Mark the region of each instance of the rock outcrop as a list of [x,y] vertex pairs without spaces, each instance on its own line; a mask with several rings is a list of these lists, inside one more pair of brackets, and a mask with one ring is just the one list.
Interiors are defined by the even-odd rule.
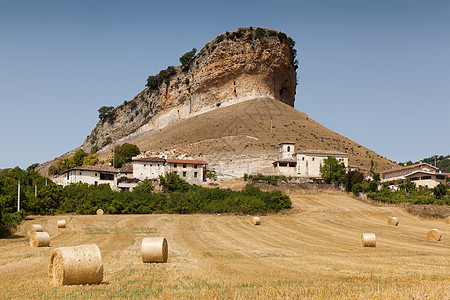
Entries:
[[88,152],[93,147],[103,150],[109,149],[113,142],[122,143],[156,130],[160,129],[179,121],[211,110],[252,99],[267,98],[281,101],[293,107],[296,89],[296,66],[294,42],[283,33],[272,30],[251,27],[220,35],[205,45],[191,61],[183,66],[171,67],[159,74],[159,84],[155,85],[150,84],[132,100],[125,102],[101,119],[92,132],[86,139],[81,148]]

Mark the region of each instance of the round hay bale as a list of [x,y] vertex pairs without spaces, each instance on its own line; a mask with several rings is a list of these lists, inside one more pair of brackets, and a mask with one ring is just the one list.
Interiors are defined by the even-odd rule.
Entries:
[[30,236],[36,232],[43,232],[43,229],[41,225],[37,224],[30,224],[28,228],[27,229],[27,235]]
[[30,246],[35,247],[48,247],[50,244],[50,237],[48,233],[46,232],[34,232],[30,237]]
[[388,225],[394,226],[398,226],[399,222],[398,218],[396,217],[390,217],[388,220]]
[[144,263],[148,263],[157,262],[162,263],[167,262],[168,256],[168,245],[167,241],[165,237],[155,237],[151,238],[143,238],[141,246],[141,250],[142,260]]
[[105,212],[101,209],[98,209],[96,212],[97,215],[103,215],[104,213]]
[[260,221],[261,221],[259,217],[252,217],[250,220],[251,224],[256,225],[260,225]]
[[103,265],[101,257],[101,253],[97,245],[93,244],[87,244],[89,245],[84,245],[69,247],[62,247],[54,249],[51,254],[50,263],[48,273],[54,283],[61,285],[90,284],[98,284],[102,282],[103,276]]
[[66,228],[66,221],[64,220],[58,220],[57,223],[57,227],[60,228]]
[[450,216],[448,216],[445,220],[446,225],[447,224],[450,224]]
[[428,231],[427,236],[428,241],[440,241],[442,236],[440,231],[437,229],[430,229],[432,230]]
[[376,247],[376,237],[374,233],[364,233],[361,235],[362,245],[364,247]]

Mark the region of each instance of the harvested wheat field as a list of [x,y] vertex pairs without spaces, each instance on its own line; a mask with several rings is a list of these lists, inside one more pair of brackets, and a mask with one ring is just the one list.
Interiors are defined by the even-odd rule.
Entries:
[[[23,223],[16,237],[0,240],[0,298],[62,298],[67,299],[90,298],[164,298],[168,299],[191,298],[294,299],[298,298],[369,299],[450,299],[450,228],[441,220],[425,220],[409,215],[399,208],[389,207],[375,207],[338,193],[304,194],[295,191],[291,196],[295,208],[283,214],[265,216],[260,226],[250,225],[248,216],[221,215],[141,215],[67,216],[36,217]],[[104,271],[102,284],[62,286],[53,285],[47,274],[52,248],[96,243],[101,251]],[[166,236],[169,248],[168,263],[143,263],[140,252],[142,238]],[[37,223],[47,228],[51,238],[51,248],[30,248],[26,234],[27,225]],[[376,247],[363,247],[360,241],[362,232],[376,233]],[[442,234],[442,241],[434,242],[426,240],[429,228],[438,228]],[[402,221],[397,227],[388,225],[386,221],[393,214]],[[67,220],[67,228],[61,231],[53,224],[62,217]]]

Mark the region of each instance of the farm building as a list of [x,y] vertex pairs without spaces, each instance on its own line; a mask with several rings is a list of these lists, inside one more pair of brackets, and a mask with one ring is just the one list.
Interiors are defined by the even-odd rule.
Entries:
[[330,156],[334,157],[345,166],[346,170],[349,168],[348,161],[348,156],[346,153],[329,150],[303,150],[295,153],[295,142],[284,142],[279,144],[279,149],[278,160],[273,163],[275,174],[296,177],[321,177],[320,170],[323,164],[323,160]]
[[420,162],[420,163],[402,167],[394,168],[381,172],[381,178],[382,182],[389,182],[393,184],[396,183],[400,184],[405,182],[409,179],[417,185],[415,186],[423,186],[427,187],[432,188],[436,186],[440,183],[445,183],[448,176],[446,173],[438,172],[438,168],[426,163]]

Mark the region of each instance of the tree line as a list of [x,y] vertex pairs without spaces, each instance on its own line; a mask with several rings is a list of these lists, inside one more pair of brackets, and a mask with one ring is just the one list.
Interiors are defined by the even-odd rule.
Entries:
[[[81,182],[62,187],[41,176],[33,169],[22,170],[18,168],[13,169],[3,170],[0,174],[0,229],[4,233],[20,223],[26,215],[47,215],[72,213],[83,214],[94,214],[99,207],[109,214],[131,214],[174,213],[182,214],[197,213],[224,213],[247,214],[277,212],[283,209],[290,209],[292,204],[290,198],[281,191],[265,192],[251,185],[247,185],[242,191],[233,191],[228,189],[208,188],[190,184],[183,180],[176,173],[169,173],[159,178],[164,192],[154,192],[154,186],[150,181],[146,181],[136,187],[132,192],[112,191],[109,185],[89,185]],[[17,187],[19,179],[21,183],[21,210],[17,213]],[[36,184],[37,190],[37,195],[34,194]]]

